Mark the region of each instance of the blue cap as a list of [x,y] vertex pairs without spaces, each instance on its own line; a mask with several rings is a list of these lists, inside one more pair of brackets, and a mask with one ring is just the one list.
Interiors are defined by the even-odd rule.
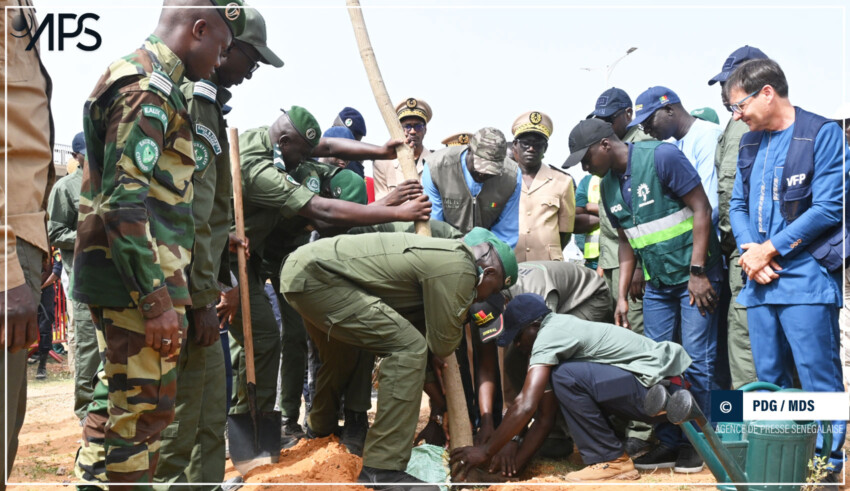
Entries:
[[757,48],[746,45],[734,51],[726,60],[723,65],[721,72],[708,81],[708,85],[712,85],[717,82],[725,82],[736,68],[744,62],[755,59],[768,59],[767,55]]
[[337,120],[334,122],[334,126],[343,126],[348,128],[357,137],[365,137],[367,132],[366,128],[365,121],[361,113],[355,109],[350,107],[344,107],[337,116]]
[[536,294],[526,293],[515,296],[508,304],[503,315],[503,322],[504,326],[502,332],[497,341],[497,345],[504,347],[509,345],[523,328],[540,318],[552,312],[546,305],[542,297]]
[[613,115],[622,109],[626,109],[632,107],[632,101],[626,92],[621,89],[612,87],[603,92],[596,101],[595,110],[586,117],[589,118],[594,117],[606,118]]
[[342,126],[332,126],[323,133],[322,137],[344,138],[346,139],[355,140],[354,134],[347,128]]
[[668,88],[661,86],[655,86],[649,88],[638,96],[635,106],[635,119],[626,127],[630,128],[642,123],[652,115],[657,110],[668,105],[681,102],[677,94]]
[[72,146],[72,152],[81,154],[85,156],[86,154],[86,145],[84,133],[80,132],[73,137],[71,148]]

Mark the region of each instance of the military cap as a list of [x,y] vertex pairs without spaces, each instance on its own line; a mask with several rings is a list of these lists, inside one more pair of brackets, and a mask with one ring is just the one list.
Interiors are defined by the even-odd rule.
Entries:
[[397,105],[395,109],[399,119],[400,120],[407,117],[417,117],[423,119],[427,124],[433,115],[430,107],[424,100],[413,98],[408,98]]
[[463,237],[464,243],[470,246],[482,244],[486,242],[492,245],[500,260],[505,275],[502,289],[510,288],[516,282],[518,274],[518,265],[514,251],[510,246],[498,238],[489,230],[479,227],[475,227]]
[[289,111],[280,109],[285,113],[292,125],[296,130],[313,149],[317,146],[321,137],[321,129],[316,119],[309,111],[302,107],[298,106],[292,106]]
[[361,138],[367,135],[365,120],[359,111],[351,107],[344,107],[339,113],[333,122],[333,126],[342,126],[348,128],[353,133],[356,138]]
[[72,152],[81,154],[85,156],[86,154],[86,145],[84,133],[80,132],[73,137],[72,144]]
[[210,0],[212,6],[221,7],[216,9],[231,31],[233,37],[237,37],[243,34],[246,24],[245,14],[242,0]]
[[498,176],[502,174],[507,150],[507,143],[503,133],[496,128],[490,127],[486,127],[477,131],[471,138],[468,146],[474,156],[473,161],[473,166],[476,171],[482,174],[494,175]]
[[447,146],[453,146],[466,145],[469,143],[472,133],[466,132],[460,132],[451,135],[442,140],[441,144],[442,143]]
[[242,10],[245,21],[245,28],[241,35],[236,36],[236,39],[251,45],[260,53],[260,61],[275,67],[281,67],[285,64],[277,55],[268,48],[267,43],[267,33],[265,21],[259,11],[254,8],[246,8]]
[[714,123],[719,125],[719,118],[715,110],[711,108],[707,107],[695,109],[690,112],[690,115],[703,120]]
[[550,117],[542,112],[536,111],[529,111],[519,116],[514,122],[511,130],[515,138],[521,134],[529,132],[535,132],[541,134],[548,140],[553,130],[553,125]]

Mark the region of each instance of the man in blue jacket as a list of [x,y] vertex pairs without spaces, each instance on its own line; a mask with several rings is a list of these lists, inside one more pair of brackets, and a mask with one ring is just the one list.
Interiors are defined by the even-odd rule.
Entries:
[[[751,339],[759,340],[751,346],[758,379],[785,387],[793,385],[790,365],[792,355],[803,391],[817,392],[844,392],[839,356],[839,332],[838,313],[841,300],[840,272],[842,268],[844,228],[842,224],[843,156],[846,144],[841,128],[830,120],[793,106],[788,98],[788,86],[784,73],[774,60],[758,59],[743,64],[727,79],[724,89],[735,119],[744,121],[751,131],[742,137],[730,210],[732,229],[742,254],[739,261],[748,280],[737,301],[746,307]],[[847,422],[837,422],[830,461],[835,465],[834,473],[841,470],[841,449]]]

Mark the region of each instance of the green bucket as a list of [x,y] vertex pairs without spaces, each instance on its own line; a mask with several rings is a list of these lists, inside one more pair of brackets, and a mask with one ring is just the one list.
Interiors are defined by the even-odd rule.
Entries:
[[747,480],[752,483],[798,483],[797,485],[777,486],[751,485],[750,490],[791,491],[799,491],[799,483],[805,483],[808,475],[808,462],[814,457],[818,426],[817,422],[798,423],[794,421],[752,421],[747,424],[746,438],[748,442],[746,465]]

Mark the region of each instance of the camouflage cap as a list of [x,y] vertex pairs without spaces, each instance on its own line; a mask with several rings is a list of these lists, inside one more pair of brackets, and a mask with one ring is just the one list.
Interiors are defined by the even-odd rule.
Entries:
[[465,235],[463,240],[467,245],[472,246],[482,244],[486,242],[491,244],[499,257],[504,273],[504,282],[501,289],[509,288],[516,282],[518,275],[518,265],[514,251],[510,246],[498,238],[489,230],[479,227],[475,227]]
[[550,117],[542,112],[536,111],[529,111],[519,116],[513,123],[511,130],[515,137],[527,132],[535,132],[542,135],[548,140],[553,131],[553,125]]
[[441,143],[448,147],[453,146],[467,145],[473,133],[467,132],[460,132],[451,135],[442,140]]
[[257,9],[253,8],[246,8],[242,10],[245,21],[245,28],[241,35],[236,36],[236,39],[251,45],[258,51],[261,57],[259,61],[277,67],[282,67],[284,63],[275,53],[271,51],[267,45],[267,35],[266,24],[264,19]]
[[246,23],[242,0],[210,0],[213,6],[220,7],[216,9],[231,31],[234,38],[238,37],[244,32]]
[[478,173],[498,176],[502,174],[504,166],[504,161],[506,157],[507,143],[504,135],[499,129],[492,127],[486,127],[477,131],[470,140],[468,145],[470,150],[474,155],[473,166]]
[[422,119],[425,123],[429,122],[432,116],[432,112],[430,107],[424,100],[413,98],[408,98],[397,105],[395,109],[399,119],[400,120],[407,117],[417,117]]
[[292,125],[296,130],[313,149],[317,146],[321,137],[321,129],[316,119],[309,111],[302,107],[298,106],[292,106],[289,111],[280,109],[285,113]]

